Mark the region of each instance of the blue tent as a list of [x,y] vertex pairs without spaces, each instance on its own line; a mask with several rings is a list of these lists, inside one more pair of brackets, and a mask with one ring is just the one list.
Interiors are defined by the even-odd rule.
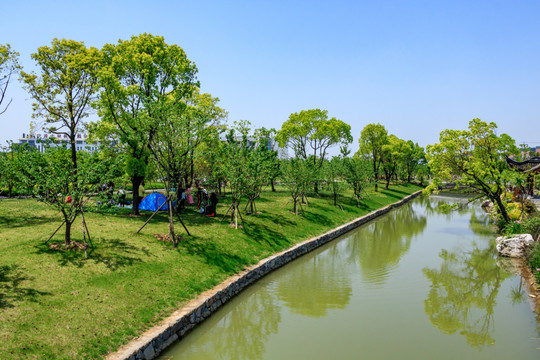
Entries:
[[[152,193],[148,195],[143,199],[139,205],[139,210],[145,210],[156,211],[161,205],[167,201],[167,199],[163,194],[159,193],[155,192],[157,193]],[[167,204],[161,207],[160,211],[164,211],[168,210],[168,208]]]

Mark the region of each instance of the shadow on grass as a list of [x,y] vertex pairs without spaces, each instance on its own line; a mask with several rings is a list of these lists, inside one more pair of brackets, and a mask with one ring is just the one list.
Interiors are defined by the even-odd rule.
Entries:
[[246,259],[236,255],[227,254],[213,243],[209,241],[205,241],[201,238],[197,236],[191,236],[188,240],[180,242],[178,246],[183,248],[191,255],[201,257],[207,264],[221,268],[224,272],[233,273],[239,271],[246,265]]
[[408,193],[400,191],[389,189],[388,190],[384,189],[385,190],[381,190],[380,193],[385,195],[390,198],[399,200],[403,198],[404,196],[401,194],[407,194],[408,196]]
[[56,216],[36,216],[29,214],[18,214],[17,217],[12,217],[4,215],[0,216],[0,228],[9,228],[28,227],[46,224],[56,221],[60,222],[62,217]]
[[309,220],[308,221],[312,222],[326,226],[333,226],[335,225],[333,221],[328,217],[324,215],[306,211],[303,215],[305,219]]
[[13,265],[9,266],[5,265],[0,267],[0,309],[14,307],[15,302],[23,301],[37,302],[40,296],[51,295],[51,293],[45,292],[30,288],[21,286],[22,283],[27,280],[32,280],[32,278],[28,277],[19,270],[17,265]]
[[144,247],[140,248],[127,243],[125,241],[117,239],[110,239],[96,244],[94,239],[94,248],[88,247],[88,258],[85,258],[84,251],[78,248],[68,249],[52,249],[43,243],[37,246],[37,254],[49,254],[57,258],[58,263],[62,266],[74,266],[81,268],[89,261],[99,264],[104,264],[109,270],[113,271],[142,262],[142,256],[148,257],[151,256],[148,250]]
[[263,224],[250,224],[244,228],[244,232],[248,235],[250,239],[258,243],[265,243],[269,245],[273,250],[280,250],[292,244],[291,240],[287,238],[284,234],[275,231],[271,229],[267,226]]
[[296,223],[288,219],[283,216],[277,216],[263,212],[263,213],[255,215],[258,219],[259,219],[277,224],[281,226],[294,226],[297,224]]

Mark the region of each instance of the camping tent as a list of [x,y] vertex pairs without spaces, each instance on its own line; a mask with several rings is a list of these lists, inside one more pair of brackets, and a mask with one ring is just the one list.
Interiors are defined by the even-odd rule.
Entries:
[[[167,201],[167,199],[163,194],[159,193],[155,192],[157,193],[152,193],[148,195],[140,202],[139,206],[139,210],[145,210],[156,211],[161,205]],[[161,207],[160,211],[164,211],[168,210],[168,208],[167,204]]]

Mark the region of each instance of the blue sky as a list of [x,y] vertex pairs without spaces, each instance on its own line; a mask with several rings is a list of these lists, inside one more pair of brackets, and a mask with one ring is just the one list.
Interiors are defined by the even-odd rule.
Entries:
[[[222,99],[220,105],[229,112],[229,123],[241,119],[249,120],[254,126],[279,128],[291,113],[313,108],[327,109],[331,117],[336,117],[351,125],[354,142],[351,147],[355,151],[361,130],[367,123],[380,123],[398,137],[417,142],[423,146],[437,142],[440,132],[446,128],[465,129],[469,121],[476,117],[497,123],[500,133],[507,133],[519,143],[526,142],[533,147],[540,144],[540,2],[534,1],[257,1],[84,1],[5,1],[1,4],[0,43],[9,43],[21,56],[21,62],[27,72],[35,66],[29,56],[40,46],[49,45],[54,37],[84,41],[86,45],[98,47],[145,32],[164,36],[167,43],[180,45],[198,68],[202,90]],[[7,112],[0,116],[0,145],[16,139],[28,130],[32,112],[30,98],[16,81],[7,90],[13,101]]]

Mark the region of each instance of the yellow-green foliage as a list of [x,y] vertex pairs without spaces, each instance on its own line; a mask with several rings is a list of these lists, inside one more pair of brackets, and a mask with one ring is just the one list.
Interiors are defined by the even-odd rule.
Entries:
[[509,211],[508,210],[508,214],[511,220],[514,221],[519,220],[521,216],[522,212],[520,209],[515,208]]
[[502,195],[501,193],[501,200],[506,201],[511,201],[513,198],[513,193],[509,191],[505,191]]

